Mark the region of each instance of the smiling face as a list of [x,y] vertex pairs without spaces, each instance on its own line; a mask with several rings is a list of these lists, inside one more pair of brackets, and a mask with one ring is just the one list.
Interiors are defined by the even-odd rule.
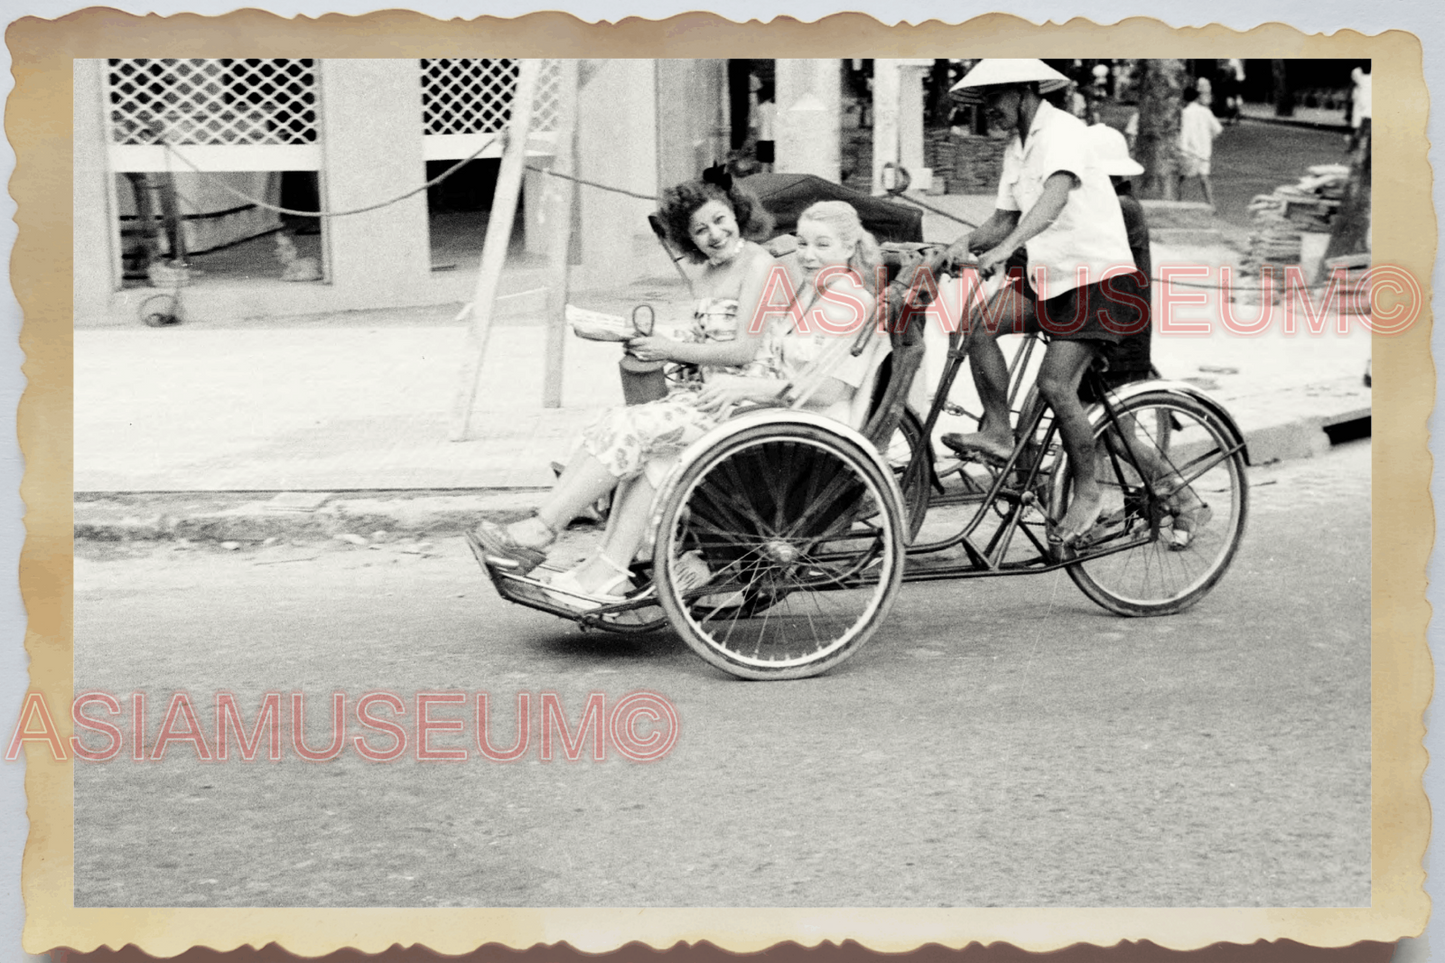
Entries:
[[701,253],[709,259],[724,257],[731,253],[740,239],[740,232],[734,212],[729,205],[720,200],[712,199],[700,206],[691,216],[689,223],[689,237]]
[[832,265],[847,265],[854,252],[854,246],[846,245],[835,228],[819,220],[803,219],[798,222],[796,233],[798,241],[797,256],[799,264],[807,277],[811,278],[822,268]]

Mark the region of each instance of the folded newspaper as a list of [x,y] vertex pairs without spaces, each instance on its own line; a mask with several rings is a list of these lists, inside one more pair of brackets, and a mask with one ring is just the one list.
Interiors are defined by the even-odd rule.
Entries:
[[575,335],[585,339],[597,341],[626,341],[637,335],[633,322],[625,317],[581,308],[568,304],[565,308],[564,317]]

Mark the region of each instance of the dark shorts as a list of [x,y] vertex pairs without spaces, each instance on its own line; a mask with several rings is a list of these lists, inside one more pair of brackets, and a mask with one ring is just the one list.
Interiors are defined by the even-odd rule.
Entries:
[[1129,304],[1121,302],[1117,291],[1111,287],[1110,296],[1104,290],[1105,282],[1086,285],[1040,301],[1032,286],[1021,280],[1023,295],[1031,310],[1025,320],[1025,331],[1043,334],[1054,340],[1089,340],[1116,344],[1124,340],[1131,324],[1137,326],[1138,310]]

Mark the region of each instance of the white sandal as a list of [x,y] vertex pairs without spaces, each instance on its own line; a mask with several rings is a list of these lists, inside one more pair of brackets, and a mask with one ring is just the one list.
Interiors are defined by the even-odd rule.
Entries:
[[590,591],[581,586],[577,578],[575,569],[560,573],[552,578],[549,583],[552,589],[546,593],[549,598],[562,605],[579,610],[592,610],[626,601],[628,593],[631,589],[631,572],[600,552],[597,558],[618,574],[597,590]]

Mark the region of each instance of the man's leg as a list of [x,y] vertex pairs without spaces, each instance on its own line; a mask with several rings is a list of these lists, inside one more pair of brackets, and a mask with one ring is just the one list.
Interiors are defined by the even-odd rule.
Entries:
[[1015,444],[1007,402],[1008,366],[995,339],[1001,334],[1016,333],[1015,320],[1019,322],[1018,331],[1022,331],[1033,319],[1032,302],[1023,296],[1019,288],[1022,281],[1005,287],[995,296],[988,309],[996,326],[992,332],[988,329],[981,311],[975,311],[970,320],[970,332],[981,328],[973,338],[969,350],[970,370],[984,410],[979,432],[959,436],[958,444],[964,447],[978,448],[1005,459]]
[[1006,361],[994,335],[983,331],[973,343],[969,358],[971,373],[984,411],[978,435],[1008,449],[1013,447],[1013,439],[1007,402],[1008,369]]
[[1205,199],[1208,204],[1211,208],[1215,208],[1215,200],[1213,194],[1210,178],[1208,174],[1200,173],[1200,181]]
[[1047,348],[1037,379],[1038,391],[1050,405],[1059,428],[1062,443],[1069,460],[1072,494],[1066,513],[1059,529],[1066,541],[1088,530],[1094,524],[1100,509],[1102,494],[1095,472],[1095,447],[1093,433],[1083,405],[1078,396],[1078,386],[1082,375],[1096,355],[1096,343],[1086,340],[1073,341],[1055,340]]

